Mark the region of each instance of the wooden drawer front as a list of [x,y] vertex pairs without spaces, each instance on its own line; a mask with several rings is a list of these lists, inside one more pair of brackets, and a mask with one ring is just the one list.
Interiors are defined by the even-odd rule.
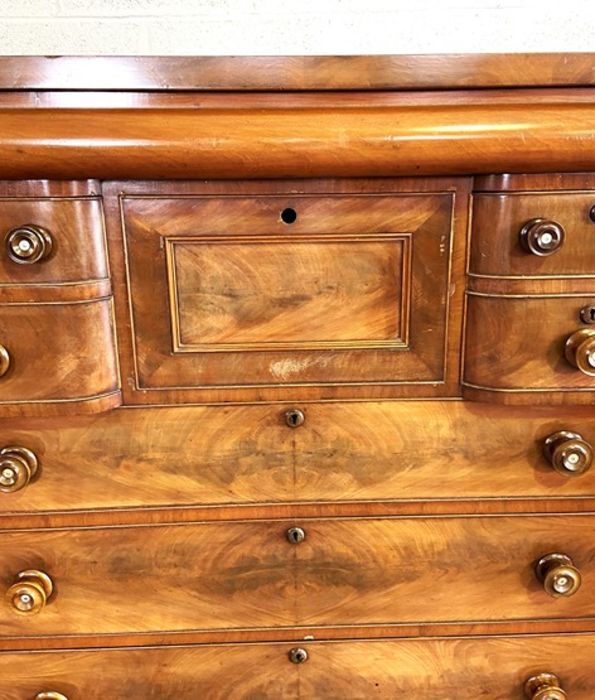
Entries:
[[[32,199],[2,197],[3,188],[0,182],[0,241],[2,245],[0,252],[0,290],[3,286],[32,285],[53,285],[63,283],[77,283],[104,280],[108,277],[101,198],[96,197]],[[48,258],[33,264],[21,264],[13,262],[7,255],[4,242],[9,230],[28,224],[39,225],[49,232],[53,241],[52,251]]]
[[468,388],[479,390],[473,398],[481,398],[481,390],[491,400],[555,404],[568,403],[592,403],[595,377],[586,375],[565,358],[565,343],[574,332],[582,328],[594,328],[581,322],[580,310],[595,303],[594,296],[532,296],[480,295],[470,294],[468,301],[464,383]]
[[522,700],[525,681],[539,672],[554,672],[571,700],[591,700],[595,693],[592,665],[595,648],[595,635],[484,638],[314,643],[298,643],[308,652],[309,660],[299,665],[290,664],[288,654],[297,644],[278,644],[193,647],[189,646],[152,648],[54,652],[0,653],[0,692],[4,700],[30,700],[43,691],[61,692],[71,700],[127,700],[131,698],[147,700],[195,700],[202,697],[211,700],[312,700],[355,700],[407,698],[418,700],[457,699]]
[[114,345],[111,300],[79,303],[13,304],[0,305],[0,341],[9,355],[9,368],[0,379],[0,414],[4,415],[45,413],[52,405],[61,412],[68,411],[69,404],[82,410],[117,405],[119,398],[118,376]]
[[591,444],[595,444],[595,422],[589,409],[536,409],[529,414],[522,408],[430,401],[304,405],[305,424],[297,429],[288,428],[283,418],[288,406],[142,408],[118,410],[100,416],[36,420],[15,418],[0,425],[1,445],[20,445],[36,452],[42,468],[29,486],[13,493],[0,493],[1,514],[98,508],[103,509],[148,506],[357,501],[458,501],[463,498],[583,498],[595,495],[595,468],[573,479],[556,472],[543,453],[545,438],[560,430],[578,433]]
[[[471,275],[521,278],[534,277],[595,276],[595,223],[589,216],[591,208],[595,205],[595,191],[576,193],[543,193],[535,192],[519,194],[482,194],[473,196],[473,230],[470,260]],[[555,254],[543,256],[533,254],[524,249],[520,239],[520,231],[526,223],[536,219],[541,219],[561,225],[565,233],[564,242]]]
[[[56,593],[39,615],[19,616],[6,601],[0,611],[0,634],[7,636],[195,630],[407,623],[477,622],[594,617],[595,613],[595,563],[594,518],[589,516],[501,516],[488,517],[412,519],[310,520],[299,523],[307,535],[300,544],[291,544],[285,535],[292,524],[280,521],[96,529],[3,531],[0,538],[0,581],[7,591],[19,572],[33,569],[47,573],[54,581]],[[583,585],[573,597],[554,599],[546,593],[533,572],[536,560],[555,551],[567,554],[582,573]]]
[[[451,235],[452,193],[421,195],[209,197],[122,197],[122,204],[138,388],[155,401],[162,400],[163,390],[222,389],[290,386],[294,387],[330,387],[345,384],[383,384],[409,385],[428,395],[445,392],[447,333]],[[291,224],[282,221],[283,210],[293,210],[298,218]]]

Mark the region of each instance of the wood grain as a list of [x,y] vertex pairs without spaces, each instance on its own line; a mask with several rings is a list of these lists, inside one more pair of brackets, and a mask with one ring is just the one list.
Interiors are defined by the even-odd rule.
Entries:
[[[470,255],[470,274],[479,276],[528,278],[582,276],[594,278],[595,274],[595,255],[592,243],[595,232],[595,223],[589,219],[589,212],[595,204],[595,191],[586,191],[579,193],[551,193],[535,192],[527,194],[499,195],[475,195],[473,199],[473,231]],[[518,233],[526,222],[536,218],[540,218],[559,223],[566,231],[566,238],[560,250],[551,256],[541,257],[526,252],[521,246]],[[591,287],[595,292],[595,283],[591,281]]]
[[335,56],[145,57],[100,56],[2,57],[0,61],[0,87],[10,90],[75,90],[130,91],[229,90],[240,91],[263,90],[311,90],[364,89],[368,90],[500,87],[571,85],[594,85],[593,53],[539,53],[487,54]]
[[[126,247],[122,252],[117,230],[112,230],[114,271],[116,295],[122,317],[132,322],[135,393],[129,402],[193,402],[220,396],[254,398],[321,398],[335,395],[341,390],[348,395],[370,395],[370,386],[385,384],[391,396],[401,396],[412,390],[422,395],[452,394],[459,365],[451,350],[461,320],[459,296],[448,287],[453,267],[460,265],[460,239],[455,247],[451,223],[453,201],[450,193],[420,194],[400,193],[398,183],[393,196],[375,195],[373,182],[358,196],[330,196],[316,183],[305,196],[283,194],[246,198],[237,196],[236,188],[230,188],[228,197],[189,197],[169,186],[160,197],[120,194]],[[297,220],[288,226],[280,216],[287,207],[297,212]],[[128,296],[131,312],[121,309]],[[402,253],[393,252],[401,240]],[[119,220],[110,216],[110,228]],[[108,191],[123,191],[115,184]],[[122,364],[131,365],[123,353]]]
[[[2,245],[0,252],[0,293],[4,293],[7,286],[39,285],[46,286],[104,280],[108,277],[101,198],[70,198],[22,199],[5,196],[0,182],[0,237]],[[23,224],[35,224],[46,228],[52,236],[54,245],[52,254],[49,259],[30,265],[16,264],[9,259],[4,250],[4,239],[8,231]]]
[[[591,404],[595,380],[570,365],[564,356],[564,344],[567,338],[583,325],[580,320],[580,308],[593,303],[593,296],[529,296],[481,295],[474,293],[468,299],[467,326],[467,341],[465,358],[464,395],[471,390],[469,397],[494,401],[552,405],[571,404]],[[523,332],[510,332],[511,328],[523,329]]]
[[408,281],[409,236],[387,236],[363,242],[337,239],[323,240],[302,238],[295,242],[269,243],[265,241],[245,242],[230,240],[213,243],[176,242],[171,245],[172,271],[174,275],[176,309],[179,326],[174,350],[188,352],[231,349],[339,347],[343,342],[348,349],[361,342],[367,345],[406,344],[407,320],[403,315],[408,312]]
[[[3,636],[43,637],[55,635],[120,634],[141,632],[315,626],[468,622],[519,621],[537,619],[591,619],[595,616],[592,582],[595,578],[595,559],[591,515],[553,516],[499,516],[470,518],[299,520],[307,539],[297,546],[286,541],[287,523],[273,521],[95,529],[8,531],[1,532],[0,582],[7,590],[19,571],[33,568],[50,574],[57,591],[44,610],[34,617],[19,617],[5,603],[0,612],[0,630]],[[537,559],[553,550],[568,554],[583,574],[583,587],[573,597],[555,600],[547,595],[532,570]],[[494,580],[499,594],[494,598]]]
[[[25,568],[47,571],[57,588],[41,615],[22,619],[0,605],[0,697],[15,700],[53,690],[75,698],[415,698],[521,698],[524,680],[537,671],[557,672],[570,698],[591,698],[595,622],[594,471],[572,479],[556,473],[542,452],[546,436],[565,428],[595,441],[592,402],[593,382],[565,363],[564,339],[580,327],[579,309],[594,302],[591,206],[595,203],[595,157],[589,145],[595,123],[593,55],[452,57],[0,58],[0,159],[0,237],[17,224],[33,223],[53,231],[55,254],[40,266],[18,267],[0,258],[0,338],[15,362],[0,383],[0,444],[32,448],[42,465],[32,482],[16,494],[0,494],[0,593]],[[533,573],[536,559],[555,550],[569,555],[583,575],[583,586],[571,599],[550,599]],[[518,230],[528,219],[553,218],[567,230],[564,247],[552,258],[535,258],[518,248]],[[119,359],[125,401],[133,407],[93,416],[64,417],[68,412],[110,409],[121,401]],[[289,664],[287,652],[304,644],[311,656],[303,666]],[[292,430],[283,418],[289,407],[304,411],[305,424]],[[448,400],[460,396],[463,367],[465,398],[522,405],[503,406]],[[306,541],[292,546],[285,537],[290,526],[303,527]],[[283,222],[285,208],[295,209],[295,223]],[[110,263],[103,243],[105,210]]]
[[[1,420],[2,446],[19,444],[35,451],[40,461],[40,474],[24,491],[0,495],[0,513],[6,517],[28,513],[25,523],[50,511],[57,515],[42,521],[57,525],[80,522],[81,514],[66,522],[59,513],[97,509],[107,511],[98,522],[136,522],[149,519],[147,508],[177,507],[168,518],[193,518],[192,513],[180,513],[180,506],[207,506],[194,518],[266,517],[273,506],[286,505],[285,513],[316,514],[349,514],[352,504],[359,504],[359,512],[371,509],[374,502],[386,512],[436,513],[448,503],[455,512],[470,507],[462,499],[474,499],[473,512],[506,508],[528,509],[522,499],[537,499],[533,509],[568,507],[573,498],[576,508],[589,510],[595,497],[595,470],[573,479],[557,474],[543,454],[544,438],[560,429],[572,430],[595,444],[595,423],[590,409],[532,409],[477,405],[467,402],[406,402],[309,404],[303,407],[306,423],[295,431],[286,426],[283,413],[291,406],[191,407],[126,409],[92,417]],[[112,511],[124,508],[142,508],[137,514]]]
[[595,168],[595,155],[583,146],[595,126],[595,108],[589,103],[576,104],[500,105],[496,108],[472,103],[437,109],[423,106],[406,108],[374,106],[372,95],[368,107],[329,110],[322,107],[310,109],[231,110],[151,109],[105,109],[89,111],[72,109],[0,109],[0,155],[3,165],[3,178],[38,178],[41,171],[49,178],[63,179],[89,177],[102,179],[211,178],[369,177],[415,175],[465,175],[469,173],[577,171]]
[[88,302],[29,304],[0,304],[0,341],[8,350],[10,357],[10,369],[0,380],[0,412],[3,416],[20,415],[58,415],[74,411],[79,412],[103,410],[120,404],[119,380],[115,350],[111,302],[107,300]]
[[51,689],[64,693],[72,700],[143,698],[147,700],[194,700],[199,697],[211,700],[304,700],[316,697],[327,700],[360,700],[408,697],[424,700],[440,698],[507,700],[523,698],[522,688],[526,679],[536,672],[547,670],[556,672],[572,700],[589,700],[595,691],[591,669],[595,638],[590,635],[435,640],[376,641],[303,644],[311,656],[305,664],[292,667],[287,658],[290,644],[203,646],[182,646],[175,648],[129,649],[42,653],[0,653],[0,691],[5,700],[21,700],[43,690]]

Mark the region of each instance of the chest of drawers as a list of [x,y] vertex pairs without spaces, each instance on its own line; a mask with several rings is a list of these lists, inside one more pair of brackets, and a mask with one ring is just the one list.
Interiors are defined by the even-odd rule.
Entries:
[[0,58],[0,549],[0,699],[5,700],[385,699],[588,700],[595,697],[595,415],[595,154],[590,146],[595,125],[595,57],[586,55],[237,59]]

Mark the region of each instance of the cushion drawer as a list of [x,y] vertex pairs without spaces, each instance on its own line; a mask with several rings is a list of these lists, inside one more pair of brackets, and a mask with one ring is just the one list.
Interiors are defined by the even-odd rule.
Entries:
[[594,635],[544,636],[520,637],[306,643],[302,646],[309,654],[308,660],[299,666],[291,665],[287,659],[292,643],[164,647],[158,648],[39,652],[0,652],[0,692],[4,700],[28,700],[43,691],[61,692],[70,700],[126,700],[131,697],[146,700],[243,700],[247,698],[263,700],[304,700],[314,698],[333,700],[357,700],[402,698],[476,700],[481,697],[497,700],[522,699],[525,681],[537,672],[548,671],[557,673],[563,688],[573,700],[591,700],[595,693],[592,665],[595,643]]
[[0,343],[6,351],[6,371],[0,378],[0,414],[9,415],[45,413],[55,408],[58,413],[68,412],[69,408],[82,412],[119,405],[119,384],[114,342],[111,300],[104,299],[88,302],[21,304],[0,304]]
[[[590,350],[582,352],[582,360],[573,359],[567,352],[567,346],[572,336],[578,331],[591,335],[595,347],[595,328],[589,319],[586,324],[581,317],[581,310],[593,307],[595,295],[563,294],[523,295],[469,293],[467,320],[467,339],[465,357],[464,385],[477,391],[468,398],[482,398],[481,391],[489,400],[557,404],[592,404],[595,387],[595,368],[589,365]],[[510,333],[510,328],[519,329]]]
[[288,406],[198,407],[121,409],[100,416],[44,419],[17,419],[1,422],[2,448],[13,444],[34,451],[41,468],[29,485],[17,491],[0,493],[0,513],[13,513],[185,505],[346,502],[487,499],[553,498],[582,499],[595,496],[595,468],[577,476],[557,472],[544,453],[545,439],[561,430],[580,434],[586,442],[595,442],[595,423],[589,409],[526,409],[455,402],[417,402],[304,404],[305,424],[293,430],[284,423]]
[[[533,277],[579,277],[595,275],[595,249],[593,242],[595,235],[595,221],[590,218],[590,213],[595,204],[595,191],[575,192],[545,192],[477,194],[473,198],[473,227],[470,257],[470,272],[472,276],[487,277],[515,277],[525,279]],[[538,219],[559,225],[564,231],[564,240],[555,254],[546,255],[531,253],[522,242],[521,231],[526,224]]]
[[[386,384],[395,395],[450,395],[454,387],[446,386],[458,368],[448,357],[448,317],[461,312],[458,304],[449,304],[454,195],[445,192],[421,194],[210,196],[121,196],[127,289],[132,323],[136,400],[189,402],[223,394],[207,394],[211,390],[243,392],[242,399],[276,397],[286,387],[285,397],[333,395],[334,387],[351,386],[350,392],[370,392],[369,385]],[[288,210],[296,219],[286,223]]]
[[[136,633],[143,632],[313,626],[512,621],[546,619],[588,618],[595,616],[595,548],[592,515],[514,516],[309,520],[298,523],[306,539],[288,537],[292,522],[267,521],[78,529],[3,531],[0,535],[0,584],[8,591],[21,571],[37,570],[51,576],[56,591],[37,615],[19,615],[7,599],[0,609],[0,630],[3,636],[32,637],[51,635]],[[553,552],[567,555],[582,574],[583,586],[571,597],[552,598],[534,574],[536,561]]]
[[[61,198],[11,198],[2,196],[3,186],[0,182],[0,235],[2,246],[0,253],[0,287],[27,285],[44,286],[61,284],[105,281],[108,277],[103,219],[102,202],[101,197]],[[20,264],[9,258],[5,241],[9,232],[24,225],[32,225],[44,228],[52,239],[51,252],[48,257],[32,264]]]

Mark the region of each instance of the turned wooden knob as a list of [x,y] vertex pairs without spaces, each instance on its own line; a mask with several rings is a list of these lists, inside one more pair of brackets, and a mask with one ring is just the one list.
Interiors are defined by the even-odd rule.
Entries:
[[525,696],[531,700],[564,700],[568,697],[566,693],[561,687],[559,679],[554,673],[543,672],[529,678],[525,684]]
[[544,453],[556,471],[566,476],[575,476],[583,474],[591,467],[593,459],[593,448],[580,434],[564,430],[560,430],[546,438],[544,445]]
[[9,446],[0,450],[0,492],[7,493],[13,493],[27,486],[31,480],[36,475],[38,468],[38,460],[35,454],[30,450],[26,448],[15,446]]
[[578,369],[583,373],[589,376],[595,376],[595,328],[582,328],[571,335],[567,340],[565,346],[565,357],[570,364]]
[[536,564],[536,573],[537,577],[542,584],[545,592],[554,597],[569,597],[575,594],[579,589],[581,585],[582,579],[580,571],[575,567],[571,558],[566,555],[559,553],[551,553],[542,557]]
[[34,700],[68,700],[68,697],[61,693],[54,691],[48,691],[44,692],[40,692],[35,696]]
[[540,218],[535,218],[525,223],[519,233],[520,242],[523,248],[528,252],[534,255],[542,257],[551,255],[559,251],[564,243],[565,235],[564,229],[558,222]]
[[8,351],[4,346],[0,344],[0,377],[4,376],[8,371],[10,367],[11,361],[10,355]]
[[32,224],[27,224],[15,228],[9,231],[6,237],[6,248],[9,259],[14,262],[20,264],[34,264],[48,258],[52,251],[53,245],[52,235],[43,227]]
[[36,570],[28,570],[20,572],[17,576],[17,580],[8,590],[6,594],[6,598],[13,611],[22,615],[33,615],[39,613],[46,605],[53,592],[53,584],[52,580],[46,573]]

